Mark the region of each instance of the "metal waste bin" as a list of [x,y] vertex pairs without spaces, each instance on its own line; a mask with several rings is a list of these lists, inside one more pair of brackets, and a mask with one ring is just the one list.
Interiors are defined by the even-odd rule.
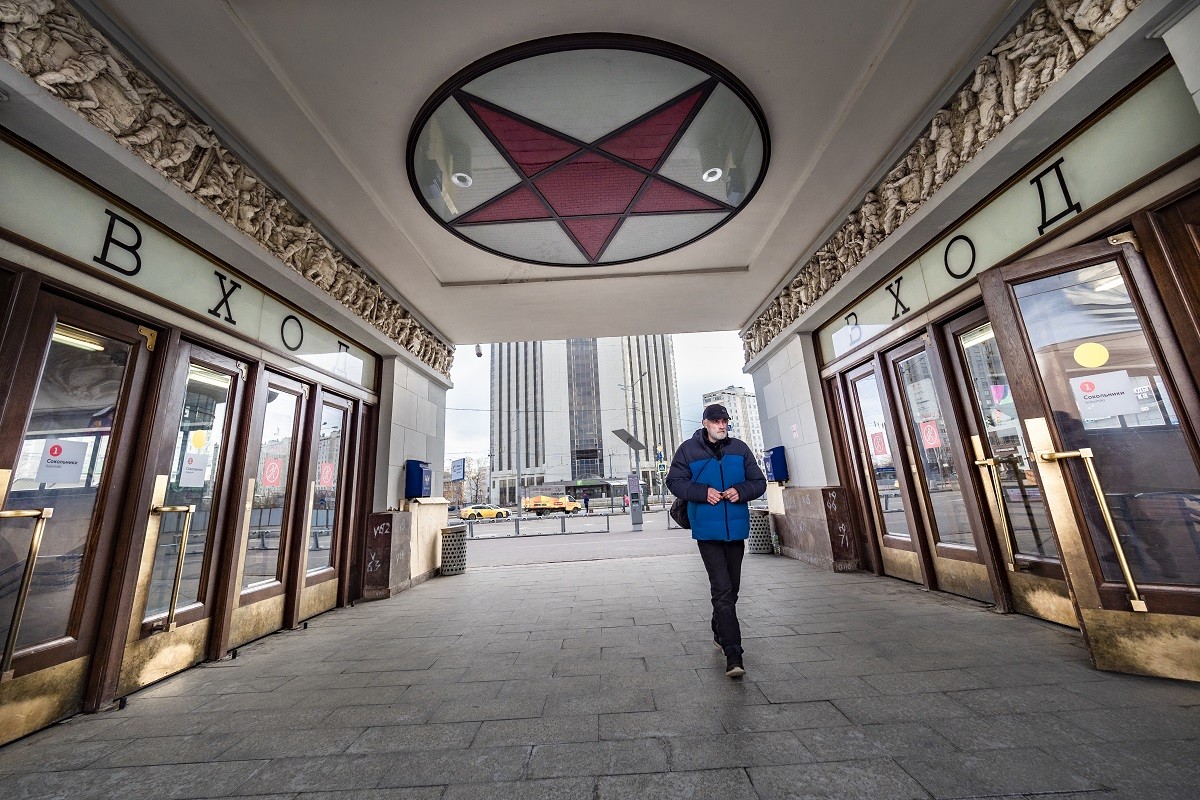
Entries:
[[771,537],[769,512],[764,509],[750,509],[750,531],[747,543],[747,552],[753,554],[773,554],[774,550]]
[[441,555],[440,572],[441,576],[462,574],[466,567],[466,525],[456,525],[441,529]]

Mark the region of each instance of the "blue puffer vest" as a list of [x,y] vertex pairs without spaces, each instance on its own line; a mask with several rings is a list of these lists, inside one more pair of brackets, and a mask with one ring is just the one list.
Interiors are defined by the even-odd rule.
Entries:
[[[687,500],[693,540],[745,541],[749,534],[749,502],[762,496],[766,489],[766,480],[750,448],[741,440],[730,438],[720,448],[709,444],[702,427],[676,451],[666,482],[672,493]],[[709,486],[719,491],[731,488],[738,489],[739,503],[722,501],[713,506],[706,501]]]

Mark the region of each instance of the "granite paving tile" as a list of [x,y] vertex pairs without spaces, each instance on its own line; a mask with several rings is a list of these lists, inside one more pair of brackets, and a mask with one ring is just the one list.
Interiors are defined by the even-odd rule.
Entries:
[[917,755],[947,751],[958,752],[955,744],[927,723],[903,722],[814,729],[797,732],[798,739],[813,755],[813,761],[836,761],[890,757],[908,754]]
[[460,784],[448,786],[440,800],[513,800],[518,797],[522,800],[591,800],[595,795],[596,778],[586,777],[577,778],[558,778],[512,782],[480,784]]
[[38,736],[0,748],[0,776],[15,773],[60,771],[81,769],[89,765],[110,758],[112,753],[127,746],[127,742],[121,740],[67,741],[48,740],[43,736]]
[[716,769],[703,771],[601,777],[598,781],[596,800],[628,800],[632,798],[654,798],[658,800],[758,800],[758,796],[744,769]]
[[662,772],[667,770],[667,749],[659,740],[647,739],[635,741],[608,741],[538,745],[534,747],[529,766],[529,777],[536,778],[579,776],[598,776],[637,773]]
[[866,697],[837,699],[831,702],[848,718],[859,724],[918,721],[947,717],[976,715],[971,708],[942,693]]
[[801,740],[810,732],[772,731],[774,732],[671,737],[662,740],[669,748],[670,768],[675,771],[701,770],[810,763],[817,759]]
[[1007,748],[1039,747],[1051,753],[1059,745],[1100,741],[1101,737],[1089,731],[1085,726],[1073,724],[1065,714],[1034,713],[1030,714],[995,714],[977,717],[959,717],[928,720],[926,724],[954,743],[960,750],[971,751]]
[[724,728],[719,718],[709,709],[696,709],[685,711],[679,710],[632,713],[601,714],[599,718],[599,738],[603,740],[636,739],[659,737],[716,734],[724,734]]
[[539,717],[525,719],[483,721],[471,745],[477,747],[491,747],[505,745],[532,745],[577,742],[593,742],[598,740],[598,715],[584,715],[578,716]]
[[774,704],[724,708],[720,709],[722,723],[727,733],[798,730],[812,728],[835,727],[851,724],[849,720],[830,702],[808,702],[800,703]]
[[528,746],[499,747],[398,752],[385,754],[391,766],[378,783],[378,787],[398,787],[459,784],[464,783],[490,783],[514,781],[524,777],[532,748]]
[[[215,796],[227,796],[238,790],[263,767],[266,761],[186,764],[77,770],[27,774],[8,778],[4,785],[5,800],[30,800],[45,798],[60,798],[72,800],[110,800],[114,798],[157,798],[161,800],[190,800]],[[260,793],[277,791],[278,787]]]
[[1030,794],[1043,794],[1053,792],[1096,790],[1110,788],[1098,780],[1079,774],[1074,764],[1058,760],[1038,749],[1025,748],[997,750],[977,753],[939,753],[933,756],[899,756],[894,760],[935,798],[949,798]]
[[478,721],[446,724],[383,726],[367,728],[354,739],[345,752],[358,753],[395,752],[417,750],[463,748],[470,746],[480,727]]
[[[159,736],[133,739],[122,742],[120,748],[94,763],[93,767],[118,767],[213,762],[239,738],[238,734],[216,733],[175,736]],[[254,760],[245,758],[228,760]]]
[[[353,789],[339,791],[319,792],[304,792],[287,796],[294,800],[439,800],[444,796],[444,787],[440,786],[426,787],[392,788],[371,790]],[[265,800],[260,796],[255,796],[254,800]]]
[[791,800],[800,796],[808,800],[867,798],[871,800],[926,800],[931,796],[903,770],[890,760],[859,760],[853,761],[782,766],[749,767],[747,771],[760,800]]

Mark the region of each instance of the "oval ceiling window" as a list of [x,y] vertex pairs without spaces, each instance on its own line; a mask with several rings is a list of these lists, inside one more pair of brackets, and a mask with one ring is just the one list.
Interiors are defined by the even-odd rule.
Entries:
[[652,257],[697,241],[726,222],[751,200],[766,171],[770,143],[762,111],[748,90],[723,68],[695,53],[655,40],[615,35],[572,35],[531,42],[491,55],[464,70],[441,87],[420,112],[408,141],[408,169],[412,187],[429,213],[455,235],[489,252],[524,262],[560,266],[618,264]]

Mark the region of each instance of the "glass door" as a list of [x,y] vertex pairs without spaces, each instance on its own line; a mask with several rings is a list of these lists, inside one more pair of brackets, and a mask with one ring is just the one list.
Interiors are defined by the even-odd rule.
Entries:
[[905,503],[897,467],[897,442],[890,414],[874,363],[868,363],[845,374],[852,432],[859,458],[860,482],[866,506],[866,516],[873,530],[874,548],[882,574],[926,584],[925,567],[913,542],[913,524]]
[[[306,515],[300,507],[301,490],[307,471],[301,446],[305,438],[309,390],[305,385],[278,374],[265,373],[257,391],[250,438],[252,446],[248,456],[256,471],[241,538],[238,569],[239,600],[234,611],[229,646],[237,646],[283,627],[285,603],[295,603],[296,585],[288,576],[289,552],[298,544],[297,530],[307,528]],[[312,494],[304,491],[305,500]]]
[[962,433],[953,416],[945,381],[926,335],[886,353],[885,359],[891,374],[898,415],[903,421],[899,431],[909,466],[911,494],[918,499],[919,525],[923,532],[922,542],[935,579],[931,587],[989,602],[996,602],[991,579],[981,553],[981,540],[986,547],[986,537],[981,536],[973,484],[965,460]]
[[335,607],[337,603],[339,577],[349,538],[346,534],[351,520],[353,490],[355,486],[353,465],[357,458],[351,433],[354,406],[350,401],[322,392],[316,423],[312,488],[313,495],[304,546],[301,550],[303,578],[298,619],[302,620]]
[[954,366],[974,458],[981,489],[988,500],[990,537],[1003,564],[996,568],[1006,576],[997,583],[1007,587],[1013,610],[1078,628],[1075,611],[1068,592],[1056,542],[1031,453],[1027,445],[1021,419],[1014,402],[1011,386],[996,340],[994,327],[981,307],[948,323],[943,332]]
[[139,416],[155,334],[152,330],[45,293],[38,297],[17,362],[6,378],[12,385],[0,425],[0,640],[4,646],[0,685],[0,742],[8,741],[81,709],[92,658],[96,651],[116,538],[125,521],[125,504],[136,442]]
[[1193,421],[1200,412],[1200,402],[1140,254],[1131,245],[1095,244],[1003,267],[980,276],[985,298],[1036,462],[1064,567],[1095,662],[1101,668],[1200,680],[1200,475]]
[[[138,629],[127,647],[124,661],[131,666],[130,674],[122,676],[120,695],[205,659],[209,625],[220,592],[218,570],[220,546],[236,512],[235,488],[231,485],[247,364],[185,341],[175,349],[169,392],[161,417],[174,433],[163,437],[155,463],[156,478],[148,518],[141,574],[134,606]],[[170,657],[151,657],[169,650]]]

